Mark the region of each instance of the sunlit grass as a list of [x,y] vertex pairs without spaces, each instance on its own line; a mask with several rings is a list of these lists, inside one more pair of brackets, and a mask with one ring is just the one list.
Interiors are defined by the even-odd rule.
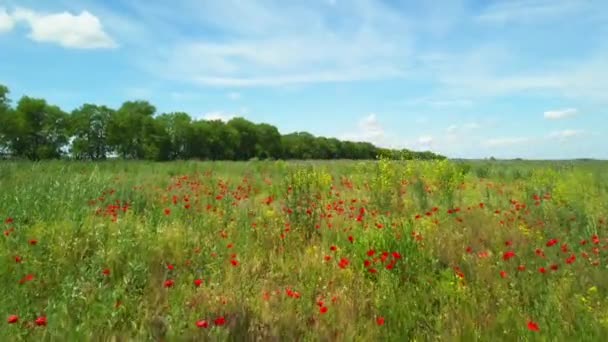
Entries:
[[[185,339],[376,340],[600,340],[608,331],[606,248],[606,219],[608,215],[608,163],[506,163],[398,162],[383,160],[376,162],[286,162],[214,163],[185,162],[163,163],[139,162],[71,163],[0,163],[0,216],[4,233],[0,242],[0,313],[5,321],[0,329],[0,340],[82,340],[119,338],[181,340]],[[47,325],[36,325],[36,318],[47,317]],[[19,319],[9,324],[11,314]]]

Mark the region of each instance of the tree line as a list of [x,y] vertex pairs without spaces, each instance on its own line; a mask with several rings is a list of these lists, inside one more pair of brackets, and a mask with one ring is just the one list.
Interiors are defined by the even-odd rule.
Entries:
[[309,133],[299,132],[282,135],[275,126],[264,123],[257,124],[240,117],[227,121],[194,119],[186,113],[180,112],[158,114],[155,107],[147,101],[126,101],[116,110],[103,105],[85,104],[69,113],[43,99],[24,96],[13,106],[9,97],[9,88],[0,84],[0,156],[36,160],[66,158],[85,160],[101,160],[113,157],[128,159],[143,159],[163,161],[190,159],[213,160],[288,159],[374,159],[381,155],[386,157],[400,159],[441,159],[445,157],[426,151],[394,150],[377,147],[367,142],[342,141],[334,138],[317,137]]

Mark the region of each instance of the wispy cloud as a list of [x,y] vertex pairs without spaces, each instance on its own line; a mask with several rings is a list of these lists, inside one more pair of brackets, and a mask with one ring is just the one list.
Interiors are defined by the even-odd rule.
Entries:
[[417,141],[419,145],[420,146],[430,148],[434,141],[434,139],[432,136],[428,135],[423,135],[425,136],[420,136]]
[[557,131],[553,132],[548,136],[552,138],[565,139],[583,135],[584,131],[583,130],[571,129],[567,129],[565,130]]
[[381,123],[375,113],[371,113],[358,120],[357,127],[353,132],[344,133],[339,136],[340,139],[355,141],[365,141],[373,143],[380,146],[387,147],[392,146],[389,135],[386,133],[386,129]]
[[7,13],[5,8],[0,7],[0,34],[3,33],[8,32],[12,30],[14,26],[14,21],[12,17]]
[[572,15],[576,12],[585,9],[587,4],[586,1],[554,0],[517,0],[511,1],[496,2],[484,9],[483,12],[476,17],[478,21],[486,23],[504,23],[518,21],[530,21],[537,22],[543,19],[552,19],[566,15]]
[[244,116],[238,113],[229,113],[221,111],[211,111],[213,112],[209,112],[202,115],[202,119],[207,120],[219,120],[225,122],[227,122],[236,117],[242,117]]
[[[382,4],[365,0],[352,0],[348,5],[312,3],[308,6],[300,6],[279,2],[260,3],[256,2],[223,1],[219,2],[198,2],[181,0],[177,2],[179,7],[190,8],[192,13],[200,13],[193,19],[201,26],[221,30],[227,39],[182,39],[165,51],[150,68],[163,77],[202,85],[228,87],[275,86],[298,84],[386,79],[404,77],[407,73],[407,58],[410,52],[411,41],[405,20]],[[328,13],[342,19],[330,22],[327,18]]]
[[489,139],[484,142],[485,145],[489,147],[505,147],[523,144],[528,143],[533,139],[526,137],[508,137],[506,138],[497,138]]
[[557,120],[566,118],[574,116],[578,114],[578,110],[574,108],[565,108],[567,109],[552,110],[544,112],[544,118],[550,120]]
[[446,132],[451,134],[460,133],[468,133],[469,131],[481,128],[482,126],[480,123],[476,122],[469,122],[459,125],[453,124],[455,125],[451,125],[446,128]]

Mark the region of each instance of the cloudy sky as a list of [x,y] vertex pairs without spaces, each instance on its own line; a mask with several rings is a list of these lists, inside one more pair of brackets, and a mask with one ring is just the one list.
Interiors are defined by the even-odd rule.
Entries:
[[414,1],[380,0],[171,0],[0,0],[0,82],[10,87],[14,100],[25,94],[43,97],[69,111],[86,102],[119,106],[124,100],[145,99],[155,104],[160,112],[185,111],[197,118],[226,118],[234,115],[276,125],[282,132],[307,131],[317,135],[369,141],[382,146],[433,150],[453,157],[608,158],[608,54],[608,0]]

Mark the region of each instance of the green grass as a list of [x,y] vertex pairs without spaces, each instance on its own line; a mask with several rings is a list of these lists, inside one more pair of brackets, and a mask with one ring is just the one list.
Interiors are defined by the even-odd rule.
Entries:
[[[0,224],[4,233],[0,239],[0,341],[25,340],[249,340],[372,341],[479,340],[600,341],[608,332],[608,278],[607,274],[608,162],[398,162],[383,160],[376,162],[208,162],[0,163]],[[38,327],[35,319],[44,315],[49,323]],[[530,320],[539,325],[539,331],[528,330]],[[195,326],[201,319],[209,322],[207,329]],[[18,315],[18,323],[8,324],[9,315]],[[216,325],[215,320],[223,317],[226,324]],[[516,254],[505,261],[506,251]]]

